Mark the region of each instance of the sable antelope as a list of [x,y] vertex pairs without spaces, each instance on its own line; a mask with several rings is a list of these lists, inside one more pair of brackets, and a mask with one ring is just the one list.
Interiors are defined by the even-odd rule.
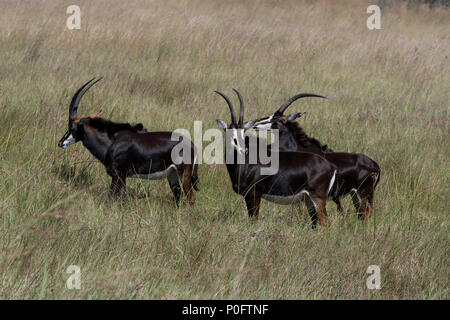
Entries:
[[[198,190],[197,185],[198,180],[197,171],[198,165],[195,161],[195,147],[191,141],[183,136],[166,132],[146,132],[141,123],[133,126],[127,123],[116,123],[97,117],[97,114],[79,118],[77,114],[78,106],[84,94],[96,83],[102,79],[93,78],[87,82],[75,93],[70,104],[68,130],[59,142],[58,146],[64,149],[80,140],[86,148],[105,166],[107,172],[112,178],[110,189],[110,195],[114,197],[125,194],[126,188],[126,178],[159,179],[167,177],[170,187],[174,195],[176,204],[179,205],[181,193],[180,178],[183,185],[183,189],[192,205],[195,201],[195,196],[192,189]],[[180,161],[177,165],[171,157],[172,149],[180,142],[172,140],[172,136],[181,139],[190,145],[191,150],[190,161]]]
[[287,100],[273,115],[256,120],[254,126],[255,130],[266,130],[279,129],[279,150],[284,151],[301,151],[314,153],[320,155],[335,165],[338,169],[337,180],[338,178],[339,191],[333,198],[340,212],[344,212],[339,198],[352,193],[352,200],[360,218],[368,219],[373,203],[373,195],[380,176],[380,169],[377,163],[366,155],[354,153],[342,152],[335,152],[326,145],[322,145],[317,139],[308,136],[295,120],[303,114],[298,112],[288,116],[284,116],[284,112],[295,100],[305,97],[315,97],[326,98],[322,96],[309,94],[299,94]]
[[[252,127],[255,121],[243,123],[244,113],[243,99],[238,91],[233,89],[238,97],[240,105],[239,121],[237,123],[232,103],[222,92],[214,91],[226,101],[231,114],[231,122],[229,126],[222,120],[217,120],[218,126],[226,132],[231,133],[226,135],[227,145],[233,145],[233,162],[226,165],[232,184],[233,190],[244,197],[249,215],[255,222],[258,218],[261,198],[280,204],[290,204],[305,200],[312,222],[312,227],[316,228],[318,218],[322,225],[327,225],[326,200],[329,194],[333,194],[337,189],[335,178],[337,170],[335,166],[321,157],[312,153],[296,152],[278,152],[279,162],[278,172],[273,175],[262,175],[260,169],[268,165],[261,164],[259,157],[254,165],[249,162],[249,147],[244,136],[245,131]],[[244,157],[244,163],[239,165],[236,161],[238,154]]]

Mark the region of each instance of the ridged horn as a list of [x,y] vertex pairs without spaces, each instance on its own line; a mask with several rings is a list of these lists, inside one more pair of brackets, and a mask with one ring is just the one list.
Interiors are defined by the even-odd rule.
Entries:
[[236,94],[238,97],[240,105],[240,111],[238,125],[240,127],[242,126],[244,118],[244,105],[242,97],[240,93],[236,89],[232,88],[232,89]]
[[219,91],[213,91],[216,93],[220,95],[227,103],[230,110],[231,116],[231,122],[232,124],[236,124],[236,119],[234,109],[232,104],[230,100],[224,94]]
[[91,87],[96,83],[102,79],[102,77],[95,81],[94,82],[95,78],[92,79],[87,82],[81,87],[80,87],[74,95],[70,104],[69,109],[69,129],[71,124],[71,123],[78,118],[77,113],[78,106],[83,96],[87,91]]
[[295,101],[302,98],[309,97],[316,97],[326,99],[328,99],[324,96],[314,94],[306,93],[302,93],[294,96],[289,99],[284,103],[282,105],[275,113],[277,115],[283,115],[284,111]]

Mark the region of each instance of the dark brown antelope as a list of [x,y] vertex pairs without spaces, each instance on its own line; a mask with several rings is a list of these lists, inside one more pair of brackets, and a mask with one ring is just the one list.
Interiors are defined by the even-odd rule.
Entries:
[[[292,204],[301,201],[305,201],[312,220],[312,227],[315,228],[318,219],[322,225],[327,225],[327,214],[325,205],[328,195],[337,191],[337,185],[335,179],[337,169],[334,165],[317,155],[311,153],[297,152],[277,152],[279,166],[277,173],[270,175],[263,175],[260,170],[269,164],[261,164],[260,158],[256,159],[256,163],[251,163],[249,153],[249,145],[244,137],[245,131],[252,127],[254,120],[243,124],[244,112],[244,107],[242,98],[238,91],[233,89],[237,95],[240,103],[240,112],[239,119],[237,123],[232,103],[222,92],[214,91],[226,101],[231,114],[231,122],[229,126],[222,120],[217,120],[218,126],[226,132],[227,146],[232,146],[233,161],[227,162],[226,166],[232,183],[233,190],[244,197],[249,215],[255,222],[258,218],[261,198],[280,204]],[[237,160],[239,155],[245,160],[240,165]]]
[[[197,164],[195,160],[196,150],[192,142],[183,136],[169,132],[147,132],[140,123],[133,126],[127,123],[116,123],[97,117],[97,114],[79,118],[77,114],[78,106],[85,92],[102,78],[95,80],[95,78],[87,82],[75,93],[70,104],[68,130],[59,142],[58,146],[64,149],[80,140],[86,148],[105,166],[107,172],[112,178],[110,189],[110,195],[114,197],[125,194],[126,188],[126,178],[159,179],[167,177],[177,205],[180,201],[181,191],[180,180],[190,203],[195,203],[195,197],[192,188],[197,190]],[[175,155],[172,160],[172,151],[180,139],[185,143],[189,144],[191,152],[189,156],[185,155]]]
[[286,101],[274,114],[268,117],[259,119],[254,123],[255,130],[269,130],[277,129],[279,132],[279,151],[298,151],[315,153],[325,158],[338,168],[338,173],[337,177],[339,188],[338,193],[333,197],[333,201],[337,204],[338,210],[342,213],[343,209],[339,198],[351,193],[354,205],[358,213],[359,218],[367,219],[373,206],[373,198],[375,189],[379,181],[380,173],[380,169],[377,163],[366,155],[354,153],[342,152],[334,152],[326,145],[322,145],[318,140],[308,136],[295,120],[301,116],[301,113],[297,113],[287,116],[284,115],[284,111],[295,101],[303,97],[312,96],[326,98],[322,96],[307,94],[299,94]]

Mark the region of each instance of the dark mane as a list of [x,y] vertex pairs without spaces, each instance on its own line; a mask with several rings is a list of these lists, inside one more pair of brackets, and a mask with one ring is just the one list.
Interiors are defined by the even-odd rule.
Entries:
[[148,131],[144,128],[142,123],[139,123],[135,125],[131,125],[128,123],[116,123],[99,117],[95,117],[90,120],[90,125],[91,125],[99,130],[99,131],[103,132],[107,132],[108,136],[113,137],[114,134],[119,131],[126,130],[134,132],[138,132],[140,131],[144,132]]
[[303,129],[304,128],[300,127],[298,123],[294,121],[287,121],[285,125],[294,135],[297,141],[304,147],[309,147],[312,145],[317,147],[321,150],[324,151],[328,150],[327,145],[323,145],[316,139],[307,135]]

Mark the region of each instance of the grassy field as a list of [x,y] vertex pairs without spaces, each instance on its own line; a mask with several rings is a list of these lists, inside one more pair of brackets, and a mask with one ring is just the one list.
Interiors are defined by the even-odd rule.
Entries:
[[[449,199],[450,172],[449,155],[450,13],[447,9],[400,5],[383,7],[380,30],[367,30],[367,1],[137,1],[76,1],[81,9],[81,30],[66,29],[68,1],[23,1],[3,0],[0,9],[0,299],[354,299],[449,299]],[[77,87],[96,75],[105,78],[86,94],[79,109],[79,116],[102,110],[103,117],[122,122],[142,122],[149,130],[193,129],[193,120],[203,120],[203,129],[216,127],[215,118],[230,120],[225,103],[211,91],[218,89],[231,94],[231,86],[239,89],[247,103],[246,120],[267,115],[287,98],[302,91],[326,95],[330,100],[304,99],[289,110],[308,112],[300,122],[307,132],[338,151],[363,152],[378,162],[383,173],[375,195],[375,213],[366,225],[358,221],[349,198],[343,202],[348,215],[341,217],[331,201],[327,206],[332,225],[312,232],[305,206],[280,206],[263,201],[260,221],[254,225],[248,219],[243,198],[234,193],[224,165],[204,165],[199,168],[200,186],[195,207],[184,203],[176,209],[167,181],[128,180],[128,195],[123,202],[110,201],[107,195],[110,180],[103,167],[80,143],[61,151],[56,144],[67,129],[68,105]],[[381,290],[367,290],[368,265],[381,266]],[[81,290],[67,290],[68,265],[81,267]]]

